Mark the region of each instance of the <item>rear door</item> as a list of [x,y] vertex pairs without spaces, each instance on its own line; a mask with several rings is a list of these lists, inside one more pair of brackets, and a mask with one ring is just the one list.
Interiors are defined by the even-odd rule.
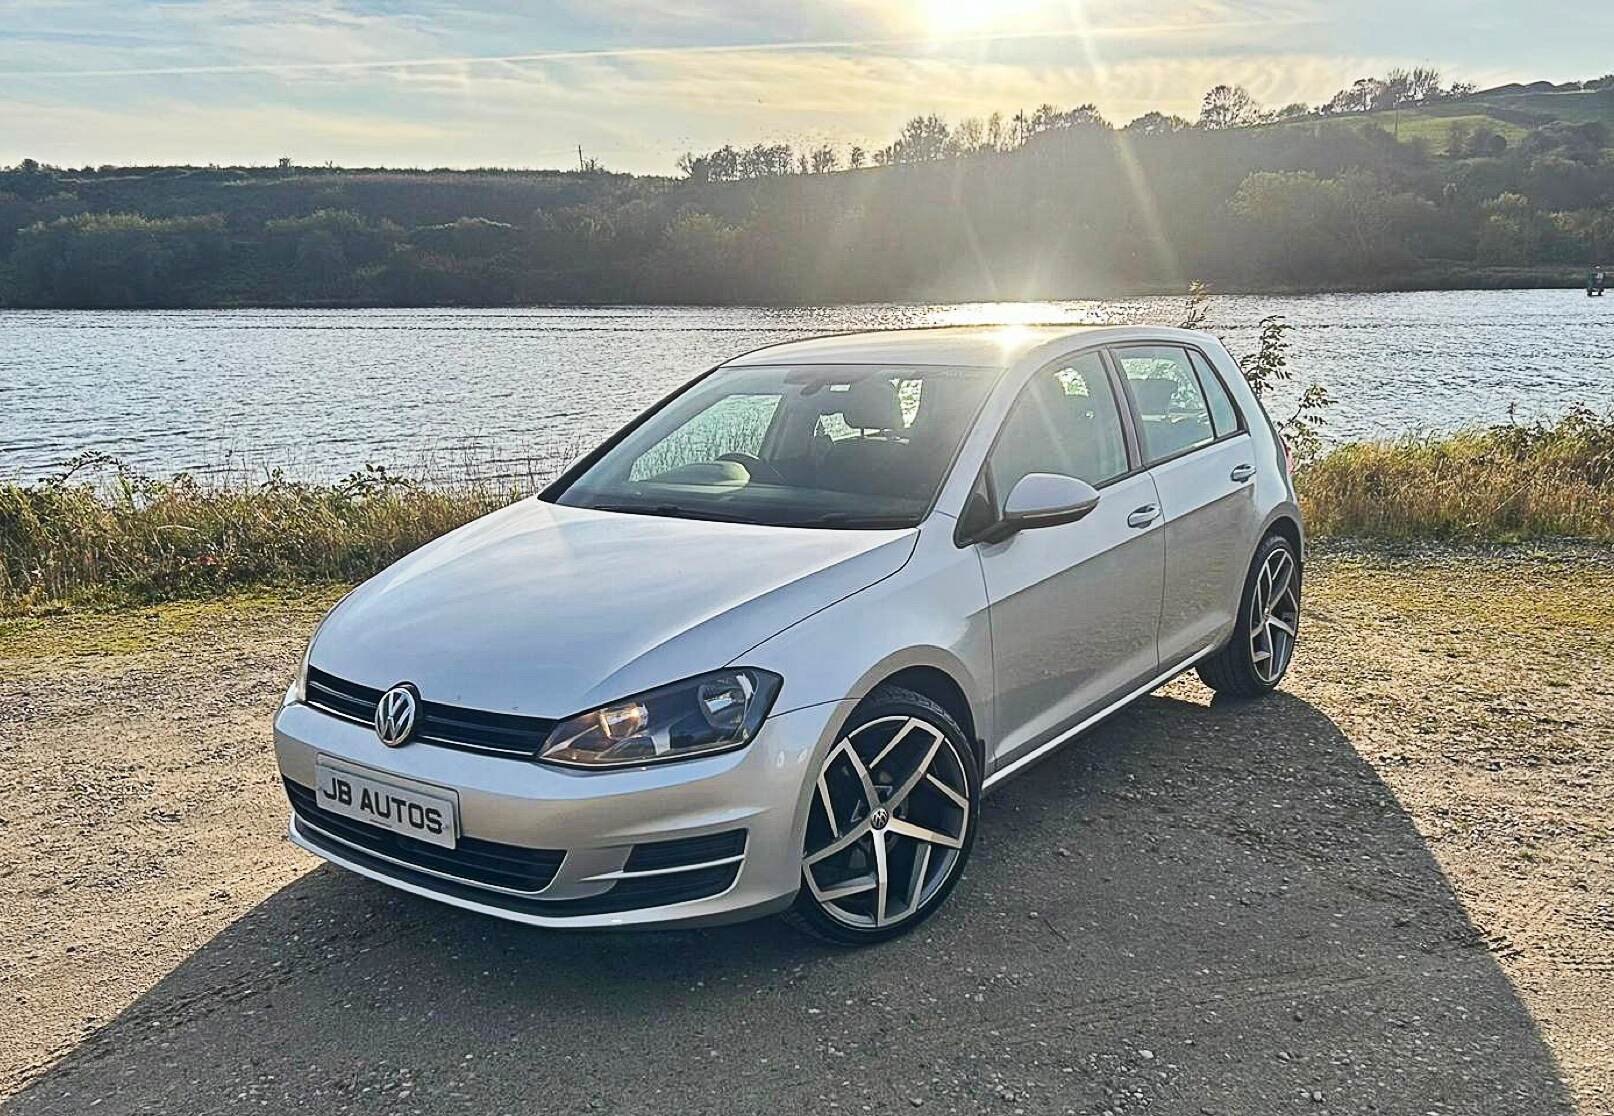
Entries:
[[1254,489],[1254,451],[1246,423],[1211,364],[1196,350],[1175,344],[1116,346],[1111,350],[1130,398],[1143,456],[1158,492],[1165,523],[1164,583],[1159,634],[1160,662],[1168,666],[1224,638],[1231,631],[1259,524]]
[[1101,492],[1097,508],[1077,522],[1021,532],[1002,542],[977,544],[989,600],[996,684],[994,766],[1036,747],[1154,674],[1165,548],[1154,483],[1138,460],[1122,419],[1119,387],[1100,352],[1093,350],[1046,366],[1029,381],[1006,418],[983,472],[983,482],[998,508],[1020,477],[1037,472],[1065,474],[1087,481]]

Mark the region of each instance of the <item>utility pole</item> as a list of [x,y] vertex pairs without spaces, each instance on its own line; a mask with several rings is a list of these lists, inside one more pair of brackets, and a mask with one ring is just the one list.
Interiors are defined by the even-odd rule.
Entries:
[[585,171],[585,165],[582,147],[580,143],[577,148],[579,164],[578,168],[580,172]]

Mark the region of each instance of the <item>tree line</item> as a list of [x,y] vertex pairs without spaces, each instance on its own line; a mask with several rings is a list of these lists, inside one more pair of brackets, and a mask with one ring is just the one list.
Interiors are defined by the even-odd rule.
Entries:
[[[1574,271],[1614,257],[1614,158],[1603,122],[1484,116],[1483,101],[1462,101],[1448,131],[1399,143],[1371,109],[1278,114],[1265,126],[1229,124],[1253,111],[1229,86],[1191,123],[1153,113],[1115,129],[1088,104],[958,122],[924,115],[875,152],[765,145],[688,157],[678,178],[573,172],[351,170],[295,167],[52,168],[29,162],[0,171],[0,304],[15,306],[413,305],[611,302],[761,303],[1047,297],[1178,289],[1191,277],[1238,289],[1374,288],[1571,279]],[[1435,74],[1395,96],[1451,98]],[[1614,99],[1611,87],[1585,95]]]
[[[1087,127],[1113,127],[1091,102],[1065,110],[1046,102],[1035,109],[965,118],[953,124],[935,113],[912,117],[890,144],[871,151],[854,143],[843,158],[838,148],[824,143],[799,151],[787,142],[737,148],[730,144],[705,153],[685,152],[678,161],[679,173],[696,182],[725,182],[780,176],[949,159],[981,153],[1016,151],[1041,135],[1063,129]],[[1393,68],[1381,77],[1362,77],[1317,105],[1295,101],[1274,109],[1264,106],[1241,85],[1216,84],[1204,94],[1197,120],[1150,110],[1119,129],[1124,133],[1155,134],[1191,129],[1214,130],[1333,118],[1449,104],[1474,96],[1474,83],[1457,81],[1445,85],[1440,70],[1431,67]],[[1586,91],[1614,90],[1614,74],[1576,84]]]

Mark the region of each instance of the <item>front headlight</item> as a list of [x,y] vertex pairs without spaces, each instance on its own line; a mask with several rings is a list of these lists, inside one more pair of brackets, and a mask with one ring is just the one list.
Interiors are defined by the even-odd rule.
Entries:
[[299,663],[292,685],[293,699],[298,704],[306,704],[307,696],[307,686],[309,663],[313,643],[311,639]]
[[756,734],[779,691],[783,679],[767,671],[745,668],[717,671],[649,691],[566,719],[552,730],[538,756],[542,761],[563,765],[590,768],[633,766],[712,754],[744,746]]

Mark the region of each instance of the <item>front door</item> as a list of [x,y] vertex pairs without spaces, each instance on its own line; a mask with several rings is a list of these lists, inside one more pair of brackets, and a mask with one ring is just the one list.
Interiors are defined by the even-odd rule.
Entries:
[[992,759],[995,767],[1049,740],[1156,674],[1158,664],[1156,642],[1164,572],[1164,545],[1159,500],[1151,476],[1131,469],[1115,389],[1099,353],[1091,352],[1069,358],[1035,374],[1011,410],[987,462],[986,476],[999,507],[1020,477],[1036,472],[1072,475],[1093,485],[1101,492],[1098,506],[1080,521],[1021,532],[1004,541],[978,545],[990,607],[996,690]]

